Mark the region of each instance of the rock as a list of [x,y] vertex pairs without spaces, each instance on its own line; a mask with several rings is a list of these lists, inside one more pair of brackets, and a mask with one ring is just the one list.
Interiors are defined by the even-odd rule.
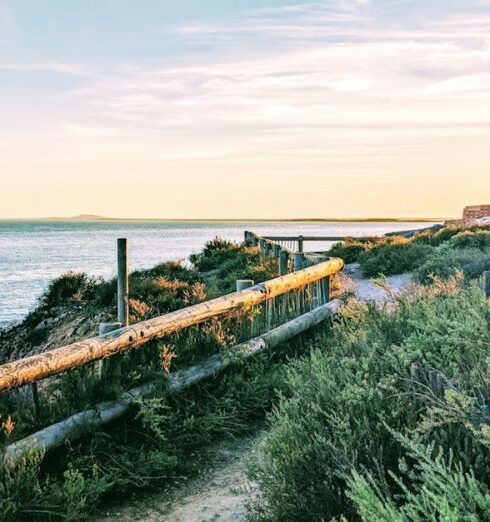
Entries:
[[36,331],[38,331],[46,328],[53,324],[55,321],[55,319],[51,317],[49,318],[44,319],[33,329]]

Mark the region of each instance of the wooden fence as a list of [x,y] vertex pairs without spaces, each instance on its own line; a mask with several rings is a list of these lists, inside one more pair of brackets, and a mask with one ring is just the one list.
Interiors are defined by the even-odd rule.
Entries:
[[[34,403],[37,403],[37,382],[95,362],[127,352],[153,341],[221,316],[273,300],[277,297],[313,285],[311,310],[271,330],[231,348],[229,352],[251,355],[266,348],[270,348],[308,329],[338,312],[340,302],[330,301],[329,288],[329,278],[343,268],[343,261],[337,257],[329,259],[302,254],[301,265],[295,256],[289,263],[291,252],[274,245],[272,239],[258,238],[271,248],[261,246],[262,255],[275,255],[279,261],[286,255],[288,259],[284,266],[279,266],[280,276],[221,297],[200,303],[145,321],[122,327],[101,335],[6,364],[0,365],[0,391],[4,392],[27,385],[33,386]],[[102,425],[122,415],[137,398],[155,392],[155,384],[150,382],[128,391],[116,401],[102,403],[45,428],[5,448],[4,461],[21,456],[26,451],[33,449],[49,450],[63,444],[66,439],[81,435],[84,428]],[[169,390],[177,391],[214,374],[227,366],[228,362],[219,354],[199,364],[171,374],[168,380]],[[128,295],[127,268],[119,279],[119,322],[127,322],[127,301]],[[124,257],[125,246],[120,239],[118,243],[118,259]],[[257,237],[247,231],[245,240],[251,245]],[[121,265],[127,265],[124,259]]]

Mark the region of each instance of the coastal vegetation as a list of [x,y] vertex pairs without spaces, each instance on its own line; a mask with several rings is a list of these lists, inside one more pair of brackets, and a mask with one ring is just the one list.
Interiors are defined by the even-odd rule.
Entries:
[[328,255],[341,257],[348,263],[358,262],[365,277],[376,277],[380,275],[393,275],[417,270],[415,274],[418,281],[426,283],[430,275],[454,275],[457,270],[461,270],[471,278],[479,276],[485,271],[490,269],[490,231],[487,225],[475,225],[470,227],[458,226],[448,226],[438,229],[431,229],[405,237],[397,235],[391,236],[359,238],[348,238],[344,241],[336,244],[329,250]]
[[[1,447],[101,400],[114,398],[130,387],[152,379],[160,380],[162,386],[153,397],[139,400],[125,417],[101,431],[95,431],[45,456],[35,452],[6,464],[0,472],[0,511],[4,520],[79,520],[90,517],[103,504],[116,501],[139,489],[172,488],[209,465],[213,446],[222,438],[239,436],[256,429],[281,389],[286,362],[305,350],[304,340],[292,343],[287,352],[258,355],[245,364],[238,361],[218,377],[171,396],[165,389],[166,374],[171,370],[192,364],[214,353],[226,352],[227,347],[250,336],[250,317],[256,332],[261,326],[260,309],[253,309],[240,314],[171,336],[145,349],[143,362],[139,351],[121,357],[122,371],[102,376],[102,381],[91,366],[74,370],[51,382],[41,391],[39,416],[33,415],[30,398],[13,393],[3,394],[0,405]],[[132,320],[170,311],[234,289],[236,279],[252,277],[258,282],[275,277],[278,268],[273,259],[259,260],[258,249],[213,239],[194,260],[194,267],[186,267],[179,263],[166,263],[149,270],[135,272],[130,276]],[[41,343],[48,346],[58,331],[67,329],[72,332],[57,340],[61,345],[82,335],[72,329],[73,319],[82,323],[114,319],[115,282],[94,279],[84,274],[69,273],[54,281],[40,300],[38,306],[22,324],[2,333],[2,358],[9,361],[13,356],[9,348],[22,332],[34,329],[44,330]],[[31,343],[27,353],[44,349]],[[15,352],[16,357],[21,354],[20,346]]]
[[422,282],[408,293],[392,297],[383,307],[354,301],[346,307],[330,335],[317,339],[310,355],[292,364],[287,370],[286,389],[275,409],[268,417],[269,427],[258,456],[250,467],[249,475],[259,486],[259,493],[251,504],[250,519],[264,521],[364,520],[368,521],[489,520],[490,504],[490,420],[487,409],[490,393],[490,375],[488,371],[488,351],[490,347],[490,300],[485,296],[478,279],[482,272],[490,269],[490,231],[482,227],[462,228],[449,227],[434,233],[424,233],[410,239],[398,237],[361,241],[348,240],[330,251],[341,256],[343,249],[358,260],[365,273],[389,275],[411,268],[416,279]]
[[[396,296],[389,293],[386,305],[378,306],[349,298],[333,328],[317,327],[276,351],[237,361],[221,374],[171,396],[165,388],[165,376],[171,370],[188,366],[251,336],[250,318],[258,329],[262,311],[256,309],[173,336],[151,346],[144,352],[122,357],[122,372],[96,380],[92,368],[81,368],[54,380],[44,392],[40,417],[33,416],[29,403],[12,393],[0,400],[0,447],[95,402],[115,397],[130,386],[158,378],[163,385],[152,397],[139,400],[125,416],[102,430],[94,431],[45,456],[34,451],[0,470],[0,512],[5,520],[79,520],[90,518],[103,506],[118,502],[137,491],[165,490],[167,494],[217,460],[214,448],[217,441],[265,430],[259,450],[248,471],[258,490],[250,500],[248,517],[252,521],[364,520],[368,521],[487,520],[490,507],[490,421],[487,410],[490,388],[487,355],[490,345],[490,301],[481,289],[479,276],[490,267],[490,232],[488,227],[447,227],[409,237],[398,236],[346,241],[334,246],[329,253],[359,264],[364,273],[379,276],[411,271],[418,284],[409,292]],[[268,280],[278,274],[275,259],[259,257],[259,249],[215,239],[191,259],[192,266],[171,262],[131,274],[131,321],[144,319],[234,290],[236,279]],[[97,322],[114,320],[115,281],[104,281],[72,272],[53,282],[25,321],[0,335],[0,357],[5,361],[86,336],[88,327],[96,331]]]

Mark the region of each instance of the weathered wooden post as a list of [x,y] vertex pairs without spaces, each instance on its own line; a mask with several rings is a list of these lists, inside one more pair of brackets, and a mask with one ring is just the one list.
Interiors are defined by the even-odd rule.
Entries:
[[261,238],[259,241],[260,254],[261,256],[265,256],[267,252],[266,250],[266,246],[267,244],[265,240],[266,239]]
[[237,292],[248,288],[254,286],[254,281],[249,279],[245,279],[247,280],[237,280],[236,283],[236,290]]
[[298,252],[303,252],[304,250],[304,240],[302,235],[300,235],[297,242],[298,244]]
[[[330,301],[330,277],[328,276],[318,281],[319,289],[319,294],[318,296],[319,304],[322,305]],[[317,263],[325,262],[329,259],[328,256],[319,255],[317,258]]]
[[40,409],[38,391],[38,386],[37,382],[35,382],[31,384],[31,386],[33,403],[34,415],[36,419],[38,419],[40,415]]
[[[109,323],[101,323],[99,326],[99,335],[103,335],[122,327],[129,325],[129,277],[128,270],[127,241],[126,237],[117,239],[117,322]],[[95,366],[95,372],[100,377],[104,376],[119,379],[122,373],[121,360],[117,355],[115,358],[110,358],[104,361],[97,362]]]
[[249,246],[252,245],[252,236],[251,232],[247,231],[244,231],[244,241],[245,245]]
[[279,276],[285,275],[287,274],[289,270],[288,271],[289,256],[287,251],[282,249],[280,249],[279,256]]
[[279,255],[281,250],[281,246],[278,244],[273,244],[272,247],[272,253],[274,258],[279,258]]
[[128,301],[129,291],[128,266],[127,251],[127,238],[119,238],[117,241],[117,267],[118,271],[117,278],[117,312],[118,322],[122,323],[123,326],[129,326],[129,305]]
[[484,286],[483,287],[485,294],[487,298],[490,298],[490,271],[486,271],[483,275],[483,282]]
[[303,252],[295,252],[294,257],[294,271],[297,271],[302,269],[304,265],[304,262],[305,256]]

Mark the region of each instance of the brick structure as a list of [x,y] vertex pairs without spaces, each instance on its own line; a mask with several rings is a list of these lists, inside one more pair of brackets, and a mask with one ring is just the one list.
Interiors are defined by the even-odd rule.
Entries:
[[477,206],[468,206],[464,208],[463,215],[463,221],[470,222],[480,218],[486,217],[490,217],[490,205],[479,205]]

